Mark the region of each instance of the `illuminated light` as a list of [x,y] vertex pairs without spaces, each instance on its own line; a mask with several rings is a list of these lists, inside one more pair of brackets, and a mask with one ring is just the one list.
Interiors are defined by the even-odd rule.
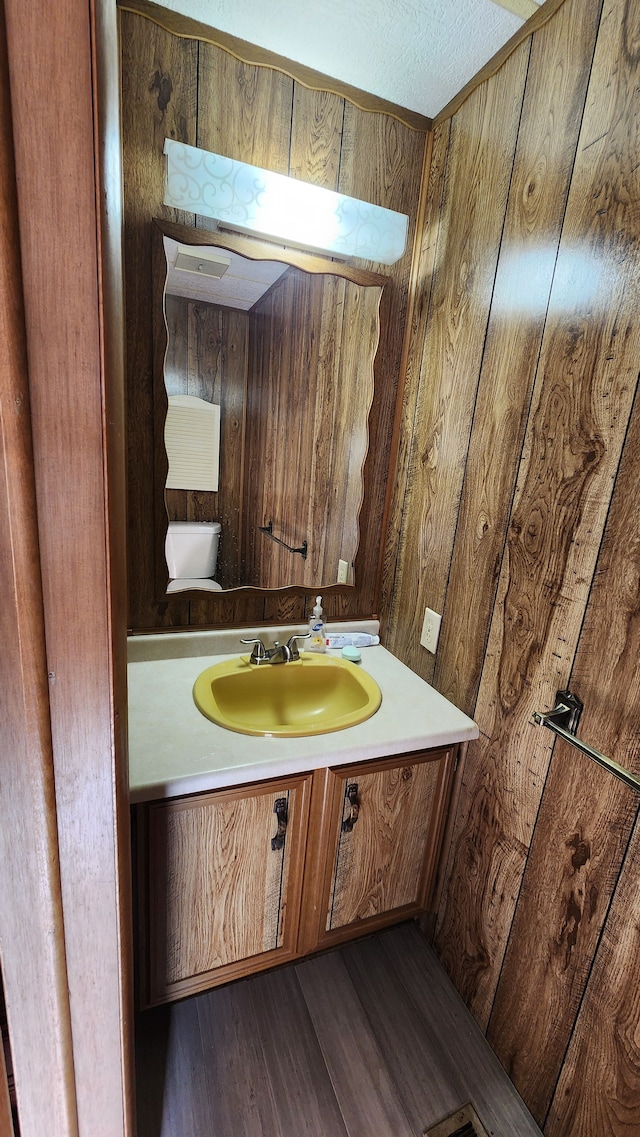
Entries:
[[164,205],[215,219],[226,228],[270,238],[288,245],[345,257],[355,257],[387,265],[393,264],[404,254],[409,217],[394,211],[169,139],[165,139],[164,153],[168,157]]
[[577,312],[581,309],[588,310],[602,302],[603,290],[603,265],[599,255],[565,245],[558,254],[555,246],[510,251],[503,255],[498,266],[492,305],[495,314],[521,314],[532,318],[543,317],[547,311],[558,313]]

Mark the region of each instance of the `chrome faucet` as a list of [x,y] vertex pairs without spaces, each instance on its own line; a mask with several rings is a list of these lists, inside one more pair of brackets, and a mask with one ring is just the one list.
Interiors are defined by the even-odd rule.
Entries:
[[285,645],[276,640],[271,649],[266,649],[262,639],[241,639],[240,642],[247,645],[252,644],[254,645],[249,661],[250,665],[278,664],[296,661],[300,659],[299,653],[296,641],[302,639],[309,638],[310,632],[302,634],[293,634]]

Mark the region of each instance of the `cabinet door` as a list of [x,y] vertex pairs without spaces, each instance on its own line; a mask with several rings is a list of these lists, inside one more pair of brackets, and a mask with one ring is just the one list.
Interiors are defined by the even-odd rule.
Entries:
[[305,931],[305,950],[327,945],[425,911],[428,905],[441,841],[453,754],[451,749],[402,756],[329,771],[324,797],[323,819],[328,855],[322,871],[315,874],[321,884],[315,907],[315,927],[309,931],[311,904],[307,904],[307,927]]
[[142,808],[140,840],[146,854],[143,867],[141,955],[147,959],[147,973],[141,975],[141,1003],[149,1006],[201,990],[295,956],[299,914],[311,775],[151,804]]

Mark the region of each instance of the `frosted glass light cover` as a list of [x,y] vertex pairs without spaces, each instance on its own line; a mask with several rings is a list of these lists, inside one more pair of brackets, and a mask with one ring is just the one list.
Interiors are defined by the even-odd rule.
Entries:
[[241,231],[270,237],[288,244],[321,251],[338,256],[357,257],[386,265],[394,264],[405,251],[408,223],[406,215],[169,139],[165,139],[164,153],[168,157],[164,204],[216,219],[223,224]]

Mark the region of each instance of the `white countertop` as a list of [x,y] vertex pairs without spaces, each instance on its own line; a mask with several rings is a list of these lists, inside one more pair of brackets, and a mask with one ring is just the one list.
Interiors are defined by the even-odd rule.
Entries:
[[[129,690],[129,749],[130,801],[134,803],[176,796],[379,757],[446,745],[478,737],[477,725],[382,646],[362,648],[362,667],[374,677],[382,691],[382,705],[370,719],[356,726],[328,734],[296,738],[262,738],[231,732],[209,721],[197,710],[192,697],[193,683],[202,670],[232,655],[240,655],[239,636],[260,635],[268,646],[276,637],[284,641],[293,629],[279,627],[244,631],[179,633],[130,637],[128,674]],[[377,624],[359,622],[358,630],[377,631]],[[346,623],[335,630],[350,630]],[[338,649],[328,653],[341,656]]]

